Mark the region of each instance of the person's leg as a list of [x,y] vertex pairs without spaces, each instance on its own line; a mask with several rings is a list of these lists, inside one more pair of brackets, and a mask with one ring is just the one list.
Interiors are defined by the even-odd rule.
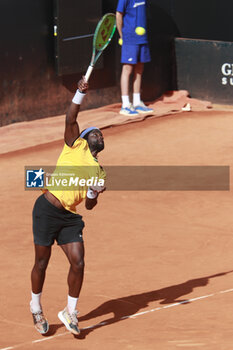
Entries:
[[141,86],[142,76],[144,68],[144,63],[140,62],[138,62],[135,66],[133,80],[133,106],[135,107],[139,105],[140,105],[141,101],[140,90],[141,92]]
[[122,68],[121,79],[121,91],[122,107],[120,111],[120,114],[133,116],[139,114],[133,108],[129,98],[129,89],[130,75],[131,75],[133,71],[134,65],[130,64],[124,64]]
[[120,85],[121,83],[121,89],[122,107],[120,111],[120,114],[134,116],[139,114],[135,111],[131,103],[130,102],[129,93],[130,81],[130,77],[133,72],[135,64],[137,63],[137,59],[139,50],[139,45],[130,45],[126,44],[126,46],[123,42],[121,53],[121,63],[123,64],[122,68],[121,77]]
[[41,294],[45,278],[45,274],[51,254],[51,247],[54,242],[54,236],[57,231],[56,222],[57,224],[56,216],[54,216],[54,209],[56,214],[56,208],[52,206],[44,196],[45,195],[41,195],[36,201],[33,210],[33,234],[34,240],[35,260],[33,268],[31,272],[31,277],[32,293],[37,294]]
[[144,69],[144,63],[150,61],[150,54],[149,47],[146,43],[145,45],[139,45],[139,52],[138,57],[139,61],[135,66],[133,81],[133,106],[135,110],[139,113],[148,113],[153,112],[153,109],[146,106],[141,100],[141,95],[140,93],[141,89],[142,77]]
[[143,73],[144,67],[144,63],[140,62],[138,62],[134,67],[133,84],[133,93],[136,94],[140,94],[141,88],[142,75]]
[[133,65],[129,64],[123,64],[122,68],[121,79],[121,90],[122,104],[122,108],[125,108],[129,106],[130,105],[129,94],[129,87],[130,77],[133,71]]
[[80,293],[83,281],[84,269],[84,246],[83,242],[73,242],[67,244],[61,245],[61,247],[65,253],[69,261],[70,265],[70,267],[67,280],[68,284],[69,294],[71,297],[78,298]]
[[45,278],[46,271],[51,254],[51,246],[42,246],[35,244],[35,262],[31,273],[31,277],[32,291],[35,294],[41,293],[42,291],[43,286]]
[[78,328],[77,312],[76,308],[83,281],[84,271],[84,246],[83,242],[71,242],[73,243],[62,244],[61,247],[65,253],[70,263],[70,267],[67,280],[68,284],[68,299],[66,308],[62,311],[58,313],[59,319],[65,324],[66,328],[74,334],[78,334],[81,332]]
[[33,268],[31,272],[31,283],[32,287],[30,307],[32,314],[36,330],[42,334],[48,333],[49,327],[48,322],[44,316],[42,311],[41,302],[41,295],[45,278],[46,271],[51,254],[51,246],[41,246],[35,244],[35,262]]

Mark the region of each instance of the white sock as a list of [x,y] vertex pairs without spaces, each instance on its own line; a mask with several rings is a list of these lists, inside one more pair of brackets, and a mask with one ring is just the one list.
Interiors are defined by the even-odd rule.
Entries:
[[140,93],[133,93],[133,106],[135,107],[139,105],[140,105],[141,100],[140,97]]
[[129,106],[130,105],[129,96],[127,95],[123,95],[121,96],[122,100],[122,108],[125,108]]
[[72,297],[68,295],[68,300],[67,307],[70,314],[72,314],[76,309],[77,303],[79,298]]
[[30,304],[31,309],[33,312],[37,312],[41,310],[41,308],[42,310],[40,301],[41,297],[41,294],[43,293],[34,294],[32,291],[31,293],[31,299],[32,297]]

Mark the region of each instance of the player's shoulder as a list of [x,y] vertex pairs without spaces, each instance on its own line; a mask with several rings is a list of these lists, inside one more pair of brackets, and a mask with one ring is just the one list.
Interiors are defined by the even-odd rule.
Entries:
[[66,147],[67,147],[71,149],[80,148],[80,147],[83,148],[87,147],[87,145],[88,145],[86,140],[82,138],[78,137],[73,143],[71,146],[70,146],[66,144],[65,143]]

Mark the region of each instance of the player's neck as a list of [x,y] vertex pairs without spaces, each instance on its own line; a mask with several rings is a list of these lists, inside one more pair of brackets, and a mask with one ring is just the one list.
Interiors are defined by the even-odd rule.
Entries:
[[95,149],[95,151],[91,151],[92,156],[97,160],[98,160],[98,153]]

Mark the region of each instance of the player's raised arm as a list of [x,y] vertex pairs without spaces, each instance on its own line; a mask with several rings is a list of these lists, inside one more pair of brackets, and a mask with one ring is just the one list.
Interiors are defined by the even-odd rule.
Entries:
[[68,146],[72,146],[73,142],[77,139],[80,133],[79,126],[77,122],[77,118],[80,108],[80,106],[88,88],[88,83],[86,82],[84,76],[78,83],[78,88],[73,98],[70,106],[67,113],[66,118],[65,128],[64,139],[66,143]]

